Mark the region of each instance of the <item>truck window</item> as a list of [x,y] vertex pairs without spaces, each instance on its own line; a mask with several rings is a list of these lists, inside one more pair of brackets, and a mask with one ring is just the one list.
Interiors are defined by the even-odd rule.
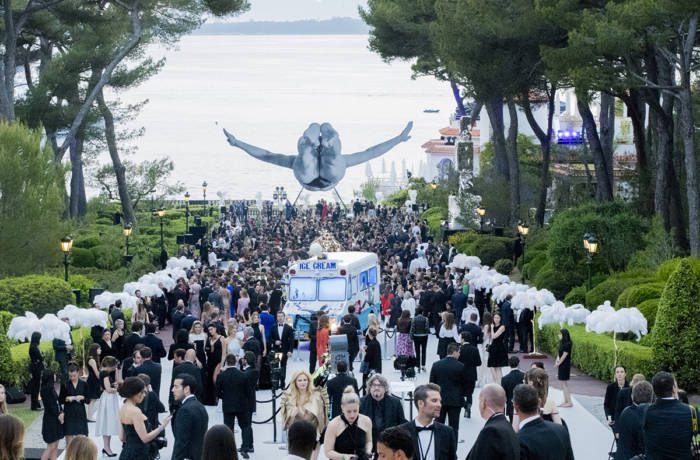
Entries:
[[369,286],[375,286],[377,283],[377,267],[373,267],[368,270]]
[[341,277],[335,277],[331,278],[323,278],[318,281],[318,301],[340,301],[345,300],[346,290],[346,279]]
[[364,271],[359,273],[359,290],[362,291],[368,289],[368,271]]
[[300,278],[291,278],[290,281],[289,293],[290,301],[309,301],[316,300],[317,295],[317,284],[315,278]]

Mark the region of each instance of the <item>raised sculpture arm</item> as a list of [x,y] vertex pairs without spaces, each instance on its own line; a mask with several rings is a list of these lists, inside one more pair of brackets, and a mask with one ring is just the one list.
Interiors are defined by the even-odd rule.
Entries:
[[400,135],[397,136],[384,142],[371,147],[364,151],[346,155],[344,157],[347,167],[355,166],[362,163],[378,157],[387,152],[400,143],[409,140],[410,136],[409,134],[414,123],[411,120],[406,126]]
[[295,156],[273,153],[264,149],[248,144],[237,139],[230,133],[224,129],[224,132],[230,145],[241,149],[250,155],[258,159],[269,163],[292,169]]

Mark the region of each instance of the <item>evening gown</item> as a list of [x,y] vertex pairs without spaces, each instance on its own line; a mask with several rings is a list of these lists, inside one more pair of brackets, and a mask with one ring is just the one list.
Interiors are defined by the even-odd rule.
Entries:
[[[80,379],[75,386],[69,379],[62,388],[60,399],[63,403],[64,407],[64,433],[66,436],[83,435],[88,436],[88,428],[85,404],[89,402],[88,391],[88,384]],[[66,398],[81,395],[86,398],[82,401],[73,401],[67,402]]]
[[567,358],[561,362],[558,367],[558,380],[563,381],[567,381],[570,379],[571,361],[571,357],[572,345],[570,341],[568,344],[560,344],[558,355],[560,359],[564,352],[567,352]]
[[487,366],[491,368],[498,367],[506,367],[508,364],[508,354],[505,340],[506,338],[506,331],[498,337],[493,337],[488,353],[489,353]]
[[133,424],[122,424],[123,429],[125,436],[125,441],[123,444],[122,450],[119,457],[119,460],[146,460],[150,458],[150,448],[149,444],[143,443],[141,439],[135,430]]
[[340,416],[346,427],[344,431],[336,437],[334,448],[335,451],[342,454],[355,455],[361,455],[365,452],[365,448],[367,441],[367,433],[358,426],[359,417],[351,425],[347,420],[342,413]]
[[216,389],[213,379],[217,365],[221,363],[223,350],[221,338],[218,338],[212,346],[210,340],[206,340],[206,364],[207,374],[204,380],[204,388],[202,402],[205,405],[217,405]]
[[103,392],[97,404],[95,416],[96,420],[95,435],[116,436],[120,435],[118,417],[120,402],[118,394],[105,391],[104,383],[104,379],[107,375],[111,386],[116,380],[116,376],[115,371],[100,371],[99,377]]

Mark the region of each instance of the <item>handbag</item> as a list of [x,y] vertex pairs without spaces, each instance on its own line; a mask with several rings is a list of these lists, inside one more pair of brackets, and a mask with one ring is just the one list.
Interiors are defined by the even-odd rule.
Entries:
[[360,373],[364,375],[369,374],[370,370],[369,362],[367,361],[362,361],[360,368]]

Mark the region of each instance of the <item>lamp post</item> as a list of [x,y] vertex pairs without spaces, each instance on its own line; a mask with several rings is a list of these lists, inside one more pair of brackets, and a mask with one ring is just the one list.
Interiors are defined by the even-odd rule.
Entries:
[[163,218],[165,215],[165,210],[161,208],[162,209],[158,209],[156,213],[160,220],[160,258],[162,269],[165,269],[167,264],[167,252],[164,245],[164,235],[163,224],[164,226]]
[[184,196],[186,208],[185,213],[186,221],[186,225],[185,234],[189,234],[189,218],[190,214],[189,209],[190,195],[189,191],[187,191]]
[[436,190],[438,186],[438,185],[434,179],[429,186],[433,189],[431,190]]
[[64,255],[64,280],[68,283],[68,276],[69,258],[68,258],[72,248],[73,242],[72,237],[66,236],[60,240],[60,248]]
[[123,258],[125,267],[129,265],[133,257],[129,255],[129,238],[132,234],[133,230],[133,227],[131,223],[125,223],[123,230],[123,234],[125,238],[125,254]]
[[[518,232],[522,239],[522,248],[523,266],[525,261],[525,254],[526,238],[529,231],[529,227],[527,224],[520,222],[517,227]],[[524,283],[526,276],[523,270],[522,280]]]
[[477,209],[477,213],[480,217],[480,232],[483,233],[484,231],[484,219],[486,212],[486,208],[480,205]]
[[597,252],[598,246],[598,242],[596,238],[593,234],[586,233],[583,240],[584,248],[587,253],[587,258],[588,290],[590,290],[592,286],[592,274],[591,276],[592,259],[593,255]]
[[203,193],[204,209],[203,216],[206,216],[207,212],[207,204],[206,193],[208,184],[207,183],[205,179],[202,184]]

